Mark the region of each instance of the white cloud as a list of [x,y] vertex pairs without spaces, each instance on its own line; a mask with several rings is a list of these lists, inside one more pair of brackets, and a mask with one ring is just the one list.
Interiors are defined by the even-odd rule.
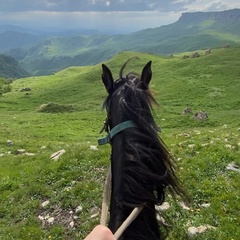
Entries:
[[162,25],[166,25],[178,20],[181,14],[172,12],[168,13],[150,12],[106,12],[65,12],[54,12],[32,11],[27,12],[17,12],[9,14],[0,14],[0,22],[8,21],[12,24],[32,27],[36,26],[37,27],[43,26],[48,27],[75,28],[98,29],[103,30],[107,30],[112,29],[122,31],[135,31],[151,27],[158,27]]
[[162,25],[166,25],[177,21],[183,12],[194,11],[214,11],[225,10],[235,8],[240,8],[240,4],[239,0],[143,0],[58,0],[26,0],[22,1],[16,0],[7,0],[0,0],[0,24],[10,24],[33,27],[37,26],[67,28],[85,28],[105,30],[113,29],[126,30],[131,30],[133,31],[151,27],[158,27]]
[[190,3],[187,3],[190,1],[186,0],[177,0],[186,2],[186,5],[187,11],[192,11],[190,12],[197,11],[218,11],[231,9],[236,8],[240,8],[240,4],[239,0],[216,0],[212,1],[206,0],[196,0]]
[[47,0],[44,1],[47,7],[52,7],[56,5],[56,3],[50,2]]

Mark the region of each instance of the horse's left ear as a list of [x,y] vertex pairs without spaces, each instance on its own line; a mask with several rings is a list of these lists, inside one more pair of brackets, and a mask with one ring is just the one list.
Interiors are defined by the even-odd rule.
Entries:
[[145,66],[142,71],[141,78],[141,85],[142,89],[146,90],[146,88],[147,90],[152,77],[152,73],[151,66],[152,61],[149,61]]
[[102,80],[108,93],[111,94],[113,90],[113,81],[114,83],[113,79],[112,74],[110,70],[106,65],[102,64]]

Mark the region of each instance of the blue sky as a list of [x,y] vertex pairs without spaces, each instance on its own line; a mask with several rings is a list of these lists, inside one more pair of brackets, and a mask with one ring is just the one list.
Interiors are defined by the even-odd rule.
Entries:
[[236,8],[240,8],[240,0],[151,0],[0,0],[0,24],[5,25],[9,24],[33,28],[43,27],[56,28],[72,28],[97,29],[103,31],[109,31],[113,30],[123,32],[137,31],[141,29],[157,27],[169,24],[177,21],[183,12],[208,11],[221,11]]

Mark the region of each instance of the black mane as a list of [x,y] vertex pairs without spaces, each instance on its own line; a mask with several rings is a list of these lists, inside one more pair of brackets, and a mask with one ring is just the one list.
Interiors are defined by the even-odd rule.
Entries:
[[157,103],[150,91],[143,83],[142,76],[134,73],[128,73],[124,79],[122,73],[126,64],[124,64],[120,71],[120,79],[112,83],[109,91],[109,95],[103,104],[107,109],[109,126],[115,125],[112,118],[115,118],[115,123],[120,117],[122,121],[132,120],[138,127],[126,129],[113,139],[111,160],[112,164],[112,173],[113,177],[109,226],[112,231],[116,231],[119,226],[119,221],[125,220],[134,207],[144,206],[141,213],[127,229],[121,239],[127,240],[142,239],[150,240],[157,239],[163,239],[162,233],[161,235],[156,217],[155,205],[163,203],[165,196],[165,188],[168,187],[171,193],[183,196],[185,195],[175,174],[175,168],[176,166],[170,153],[158,134],[158,127],[154,120],[152,113],[152,105]]
[[[134,171],[126,173],[127,178],[130,176],[140,177],[136,183],[135,189],[140,188],[142,193],[143,189],[142,186],[144,182],[150,182],[155,184],[155,192],[159,193],[156,196],[151,190],[145,196],[150,197],[146,201],[150,200],[157,204],[161,204],[164,198],[164,194],[163,189],[168,186],[170,191],[171,192],[183,196],[184,194],[182,190],[175,174],[176,165],[165,144],[158,135],[159,129],[153,118],[152,109],[153,104],[159,105],[158,104],[149,90],[142,90],[136,84],[132,83],[133,76],[135,76],[137,81],[139,81],[139,75],[135,75],[135,73],[131,73],[132,79],[128,78],[129,73],[126,78],[120,79],[125,83],[113,93],[116,94],[124,88],[124,94],[119,103],[119,107],[124,114],[125,118],[134,121],[138,126],[138,130],[134,129],[127,130],[131,136],[126,136],[124,147],[124,151],[126,152],[126,159],[134,159],[139,163],[138,169],[131,169]],[[125,195],[129,196],[129,200],[128,204],[131,205],[131,201],[137,196],[132,196],[134,192],[129,192]],[[105,101],[105,105],[108,105],[111,97],[110,95]],[[139,203],[143,203],[142,196]],[[128,181],[132,184],[132,180]],[[151,146],[148,145],[151,141]]]

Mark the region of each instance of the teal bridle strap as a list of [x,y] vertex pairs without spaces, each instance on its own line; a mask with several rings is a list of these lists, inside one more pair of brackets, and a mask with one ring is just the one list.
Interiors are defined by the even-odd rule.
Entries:
[[111,142],[109,141],[116,135],[120,132],[128,128],[137,127],[137,126],[133,121],[129,120],[127,121],[125,121],[117,125],[110,130],[110,132],[106,135],[108,136],[98,139],[98,143],[99,145],[103,145]]

